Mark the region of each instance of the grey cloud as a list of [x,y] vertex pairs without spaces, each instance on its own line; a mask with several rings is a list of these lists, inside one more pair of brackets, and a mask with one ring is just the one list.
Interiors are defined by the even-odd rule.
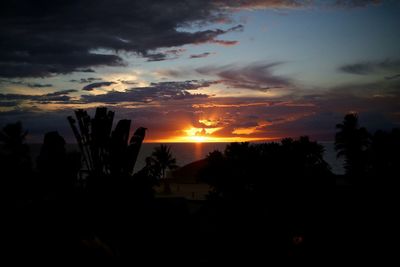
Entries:
[[32,88],[44,88],[51,87],[54,85],[50,84],[32,83],[30,83],[22,81],[9,80],[5,79],[1,79],[0,82],[3,82],[11,84],[20,85],[26,86]]
[[400,74],[395,74],[397,75],[390,76],[386,76],[385,79],[387,80],[391,80],[400,78]]
[[0,107],[13,107],[18,105],[18,102],[14,101],[0,101]]
[[393,60],[386,59],[388,60],[378,61],[370,61],[362,62],[351,64],[344,65],[339,67],[339,71],[346,73],[357,75],[367,75],[382,72],[396,72],[400,71],[400,60],[392,59]]
[[[223,34],[235,31],[243,31],[243,25],[238,25],[227,29],[183,30],[186,26],[201,25],[208,25],[219,21],[232,22],[231,18],[233,13],[239,9],[268,8],[296,8],[309,5],[310,1],[280,0],[243,0],[239,1],[221,0],[189,0],[185,1],[165,0],[120,0],[108,1],[86,0],[76,1],[26,0],[0,2],[0,30],[2,34],[2,40],[0,44],[0,77],[12,78],[19,77],[43,77],[74,72],[94,72],[93,67],[108,66],[124,66],[123,60],[118,51],[125,51],[142,56],[147,57],[149,61],[158,61],[176,57],[158,50],[164,48],[180,47],[187,44],[213,43],[223,45],[237,45],[237,40],[223,40],[219,39]],[[361,5],[374,1],[337,1],[342,5]],[[104,49],[112,54],[106,54],[100,53],[98,49]]]
[[52,87],[52,84],[46,84],[32,83],[34,84],[30,83],[25,84],[29,87],[34,88],[41,88]]
[[139,83],[137,81],[125,80],[117,80],[123,84],[130,85],[135,85]]
[[310,1],[304,0],[243,0],[239,1],[223,0],[216,0],[217,3],[220,3],[225,5],[229,8],[239,8],[237,9],[246,8],[260,8],[258,9],[265,8],[295,8],[310,4]]
[[79,80],[74,79],[70,80],[70,82],[81,83],[91,83],[98,80],[103,80],[100,78],[94,77],[91,77],[87,78],[82,78]]
[[163,53],[146,53],[145,55],[147,59],[148,62],[152,62],[161,61],[167,60],[167,54]]
[[146,57],[148,62],[157,61],[162,61],[166,60],[177,59],[181,53],[185,52],[187,50],[183,49],[172,49],[168,50],[156,53],[145,53],[142,55]]
[[336,6],[347,7],[364,7],[373,4],[378,4],[382,2],[381,0],[336,0],[335,4]]
[[46,94],[39,95],[17,94],[0,94],[0,101],[3,102],[3,107],[5,102],[12,102],[17,103],[21,101],[26,101],[47,102],[67,102],[71,100],[70,93],[77,92],[77,90],[72,89],[68,89],[66,90],[58,91]]
[[221,82],[231,87],[236,88],[250,89],[252,90],[265,91],[272,88],[276,88],[287,87],[291,85],[291,82],[289,78],[274,75],[272,71],[274,67],[278,66],[282,64],[282,62],[275,62],[271,63],[262,63],[252,64],[245,66],[227,65],[219,67],[208,67],[198,68],[196,71],[201,74],[206,75],[217,75]]
[[81,97],[82,101],[87,102],[117,103],[120,102],[143,102],[147,103],[155,101],[168,100],[176,100],[198,98],[207,98],[209,95],[201,94],[193,94],[187,90],[195,90],[202,87],[209,87],[213,82],[192,80],[193,81],[175,82],[168,82],[152,83],[147,87],[138,87],[129,89],[123,92],[113,91],[98,95],[82,95]]
[[[161,48],[178,47],[187,44],[195,44],[211,42],[219,36],[228,32],[242,30],[241,24],[227,30],[215,29],[192,31],[182,31],[181,27],[201,23],[205,24],[230,15],[226,8],[231,3],[222,1],[218,3],[211,0],[202,1],[198,0],[183,1],[161,0],[142,0],[134,1],[126,0],[104,1],[89,0],[75,1],[57,1],[43,0],[39,3],[28,0],[2,1],[0,5],[0,30],[2,34],[2,41],[0,45],[0,76],[9,78],[16,77],[42,77],[58,74],[70,73],[75,71],[86,72],[92,72],[91,67],[106,66],[120,66],[124,64],[122,58],[118,55],[118,51],[128,51],[147,57],[151,60],[163,60],[163,55],[148,53]],[[99,49],[103,49],[116,52],[113,54],[106,54],[98,53]]]
[[[0,54],[0,77],[10,78],[23,77],[46,77],[55,74],[65,74],[77,71],[81,71],[77,68],[84,66],[122,66],[123,64],[122,59],[115,55],[105,55],[80,51],[80,52],[71,51],[61,55],[59,51],[49,52],[46,51],[46,45],[37,44],[41,50],[42,46],[44,51],[38,51],[36,56],[32,53],[21,53],[18,51],[12,51],[18,48],[2,48],[0,44],[0,49],[4,49]],[[24,48],[22,47],[19,49],[31,49],[28,47]]]
[[87,85],[82,88],[82,90],[88,91],[92,91],[93,89],[98,88],[105,86],[109,86],[113,84],[115,84],[115,82],[95,82],[97,83],[92,83]]
[[200,58],[204,58],[209,56],[214,53],[208,52],[203,52],[205,53],[197,54],[190,55],[190,58],[193,59]]

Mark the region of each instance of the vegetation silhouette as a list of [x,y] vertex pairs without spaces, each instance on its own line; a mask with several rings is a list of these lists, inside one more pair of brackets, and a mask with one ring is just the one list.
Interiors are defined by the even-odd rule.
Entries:
[[398,221],[393,213],[397,208],[397,203],[399,202],[397,181],[400,173],[400,158],[398,152],[400,148],[400,129],[392,129],[390,132],[379,130],[372,134],[362,127],[358,127],[358,115],[353,113],[345,116],[343,122],[337,125],[338,132],[335,137],[335,147],[338,153],[338,157],[344,157],[345,161],[344,165],[346,172],[344,178],[347,182],[346,184],[336,185],[335,208],[337,252],[337,260],[356,261],[378,259],[382,262],[393,258],[395,254],[392,246],[387,243],[386,237],[393,235],[397,228]]
[[[211,186],[212,190],[209,196],[209,205],[213,208],[214,220],[219,227],[218,231],[225,236],[223,243],[239,255],[244,250],[243,258],[236,257],[235,260],[247,261],[247,255],[257,252],[252,259],[255,263],[265,257],[275,260],[303,260],[315,254],[320,244],[318,238],[324,234],[320,229],[325,225],[325,211],[320,209],[319,205],[327,201],[327,195],[333,176],[328,165],[323,159],[323,147],[315,142],[310,141],[307,137],[301,137],[296,140],[285,138],[279,143],[252,144],[248,143],[233,143],[227,146],[224,152],[214,151],[207,156],[208,165],[203,171],[201,178]],[[307,253],[300,253],[305,243],[308,247]],[[230,236],[232,232],[236,233],[234,237]],[[296,243],[292,240],[302,240]]]
[[346,115],[342,123],[335,126],[339,130],[335,136],[335,148],[337,151],[337,157],[345,157],[345,162],[344,167],[346,171],[347,176],[352,179],[357,179],[357,177],[361,177],[366,174],[367,168],[367,150],[370,143],[370,139],[369,134],[365,128],[358,126],[358,115],[354,113]]
[[79,152],[67,152],[65,147],[66,143],[64,139],[57,131],[46,133],[40,153],[37,159],[37,171],[41,181],[39,181],[41,190],[45,190],[42,193],[51,199],[68,197],[72,192],[73,194],[74,186],[77,182],[78,173],[81,167],[81,157]]
[[171,190],[167,178],[167,170],[173,170],[177,168],[176,162],[176,158],[174,158],[171,152],[171,147],[163,144],[159,146],[154,148],[151,156],[146,159],[146,163],[147,167],[153,168],[153,173],[158,177],[159,181],[161,181],[164,187],[164,194],[171,194]]
[[120,120],[112,132],[112,126],[115,112],[109,111],[104,107],[102,108],[97,108],[93,120],[84,110],[80,109],[75,112],[76,120],[71,116],[67,117],[74,134],[82,154],[88,171],[91,175],[98,176],[112,175],[115,176],[128,176],[132,174],[141,145],[145,137],[146,128],[141,127],[136,130],[133,136],[129,139],[131,120]]
[[29,131],[24,130],[21,122],[16,122],[4,126],[0,132],[0,144],[1,148],[0,153],[0,167],[3,187],[2,185],[1,195],[4,200],[10,204],[15,204],[19,201],[26,201],[26,196],[29,191],[29,177],[31,176],[32,168],[32,162],[30,156],[29,146],[25,143],[25,139]]
[[[396,228],[395,212],[398,201],[397,182],[400,172],[400,130],[378,131],[372,134],[358,125],[358,114],[347,114],[342,123],[338,124],[335,145],[339,157],[344,157],[345,176],[334,175],[323,157],[324,147],[306,136],[295,139],[285,138],[279,142],[263,143],[231,143],[222,151],[212,151],[206,158],[198,174],[199,182],[208,184],[211,188],[206,200],[193,200],[155,193],[154,186],[168,183],[167,171],[177,167],[170,147],[163,145],[157,146],[143,168],[136,171],[135,165],[147,128],[139,127],[130,138],[131,121],[121,119],[113,129],[114,113],[104,108],[97,108],[93,118],[84,110],[78,110],[68,119],[80,151],[68,152],[64,138],[56,131],[46,133],[35,167],[25,140],[27,133],[20,122],[5,125],[0,133],[0,161],[2,173],[2,205],[4,213],[2,235],[8,245],[5,252],[14,262],[28,258],[33,262],[61,262],[100,264],[137,264],[144,261],[149,264],[238,264],[255,265],[261,263],[297,264],[314,261],[332,251],[329,247],[335,242],[335,258],[340,260],[377,255],[376,244],[385,248],[387,255],[394,251],[385,246],[381,236],[390,236]],[[348,183],[336,183],[334,204],[331,197],[333,181],[344,178]],[[331,222],[335,223],[333,239]],[[368,233],[361,229],[361,225],[368,228]],[[380,219],[378,223],[371,221],[375,217]],[[354,248],[361,249],[360,254]]]

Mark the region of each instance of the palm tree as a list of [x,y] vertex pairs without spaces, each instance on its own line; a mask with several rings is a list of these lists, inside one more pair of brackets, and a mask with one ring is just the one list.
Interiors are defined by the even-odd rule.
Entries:
[[162,144],[159,146],[154,148],[154,150],[152,154],[152,159],[156,166],[158,166],[160,173],[160,177],[161,179],[164,183],[164,191],[167,193],[171,192],[170,191],[169,185],[166,179],[166,173],[167,169],[172,170],[176,168],[177,168],[176,161],[171,152],[171,148],[168,146]]
[[351,177],[355,177],[360,175],[365,172],[366,164],[366,151],[368,147],[369,143],[369,135],[366,129],[362,127],[360,128],[358,124],[358,114],[347,114],[341,124],[337,124],[336,127],[339,131],[335,134],[335,149],[337,152],[337,157],[345,157],[345,162],[344,166],[346,170],[346,174]]
[[171,170],[176,168],[177,167],[176,163],[176,159],[173,156],[171,152],[171,148],[168,146],[161,144],[161,145],[155,148],[152,154],[152,157],[157,164],[159,165],[161,173],[161,179],[165,179],[166,177],[166,170],[169,169]]

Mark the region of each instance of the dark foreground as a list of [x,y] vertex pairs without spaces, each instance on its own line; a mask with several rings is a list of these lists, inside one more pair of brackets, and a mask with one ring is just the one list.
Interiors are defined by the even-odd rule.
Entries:
[[[178,198],[138,199],[120,199],[103,196],[99,202],[89,198],[77,198],[29,203],[20,203],[14,208],[3,213],[2,235],[7,241],[5,248],[8,256],[13,262],[26,261],[48,261],[57,264],[64,262],[79,263],[83,262],[100,263],[134,263],[186,265],[193,266],[211,263],[236,263],[247,264],[270,263],[298,263],[306,261],[318,261],[324,253],[332,252],[330,246],[333,242],[332,230],[327,224],[331,208],[327,206],[328,198],[327,192],[315,192],[311,190],[300,192],[308,197],[294,203],[288,200],[288,195],[269,195],[264,200],[233,201],[189,201]],[[315,203],[312,199],[326,199],[325,203]],[[329,258],[324,258],[322,263],[329,263]],[[286,192],[291,195],[297,192]]]

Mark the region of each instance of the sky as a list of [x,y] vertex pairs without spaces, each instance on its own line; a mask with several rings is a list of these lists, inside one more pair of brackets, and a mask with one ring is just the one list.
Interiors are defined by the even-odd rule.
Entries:
[[12,0],[0,2],[0,126],[20,120],[29,132],[28,142],[41,142],[46,131],[58,131],[69,143],[74,141],[66,117],[74,114],[74,110],[83,108],[93,115],[96,107],[105,106],[116,112],[116,119],[131,119],[133,128],[147,127],[146,142],[211,142],[264,141],[307,135],[316,140],[325,141],[334,140],[335,124],[340,123],[346,113],[357,112],[362,125],[372,131],[400,127],[400,1],[391,0],[296,1],[288,0],[187,0],[183,1],[161,0],[115,0],[111,1],[85,0]]

